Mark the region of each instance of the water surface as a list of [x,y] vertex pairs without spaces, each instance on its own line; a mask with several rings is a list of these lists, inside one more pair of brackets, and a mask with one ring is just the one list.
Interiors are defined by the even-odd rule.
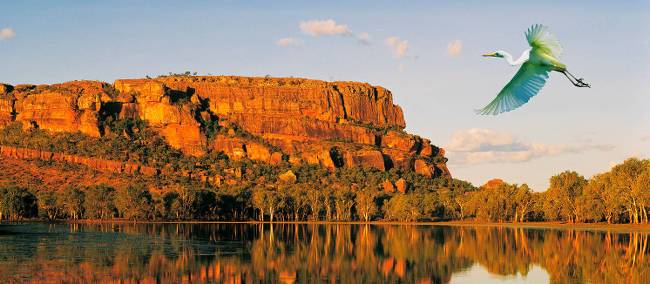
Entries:
[[458,226],[278,224],[94,224],[59,224],[27,223],[0,225],[0,282],[125,282],[187,282],[270,283],[275,282],[386,283],[547,283],[650,283],[650,251],[647,232],[624,232],[508,227]]

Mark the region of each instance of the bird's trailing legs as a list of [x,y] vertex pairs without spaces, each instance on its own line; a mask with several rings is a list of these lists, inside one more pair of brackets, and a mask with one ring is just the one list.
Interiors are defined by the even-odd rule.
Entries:
[[569,72],[566,70],[562,71],[561,71],[571,82],[574,86],[579,87],[586,87],[590,88],[591,86],[583,81],[585,79],[581,78],[579,79],[574,76]]

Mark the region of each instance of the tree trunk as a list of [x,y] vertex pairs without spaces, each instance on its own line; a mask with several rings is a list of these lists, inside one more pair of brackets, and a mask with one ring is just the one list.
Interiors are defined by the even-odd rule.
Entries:
[[269,207],[270,222],[273,222],[274,218],[274,211],[272,207]]

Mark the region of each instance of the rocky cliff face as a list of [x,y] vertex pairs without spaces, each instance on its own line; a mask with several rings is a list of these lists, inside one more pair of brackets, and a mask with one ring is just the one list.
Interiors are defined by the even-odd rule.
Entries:
[[308,79],[278,78],[169,76],[152,79],[133,79],[117,80],[113,85],[94,81],[76,81],[53,85],[0,85],[0,127],[12,121],[19,121],[26,127],[37,127],[51,131],[80,132],[97,138],[108,131],[102,123],[109,117],[140,119],[145,121],[166,139],[169,144],[190,155],[202,155],[209,151],[221,151],[233,159],[249,158],[270,163],[282,162],[318,164],[328,168],[361,166],[387,170],[394,167],[415,171],[426,176],[451,176],[445,165],[444,150],[431,145],[430,141],[404,132],[405,124],[401,108],[393,104],[392,95],[388,90],[367,84],[350,82],[328,82]]

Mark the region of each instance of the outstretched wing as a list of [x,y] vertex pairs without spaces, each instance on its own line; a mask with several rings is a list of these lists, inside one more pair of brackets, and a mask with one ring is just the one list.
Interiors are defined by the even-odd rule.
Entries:
[[494,100],[482,109],[476,111],[477,114],[486,115],[495,115],[515,109],[528,102],[531,98],[537,94],[544,85],[549,76],[550,69],[548,67],[536,65],[526,61],[511,80],[501,91]]
[[562,48],[559,42],[555,36],[550,32],[547,26],[537,24],[532,26],[527,30],[526,34],[526,38],[528,42],[531,47],[539,49],[544,52],[550,54],[556,58],[560,57],[562,53]]

